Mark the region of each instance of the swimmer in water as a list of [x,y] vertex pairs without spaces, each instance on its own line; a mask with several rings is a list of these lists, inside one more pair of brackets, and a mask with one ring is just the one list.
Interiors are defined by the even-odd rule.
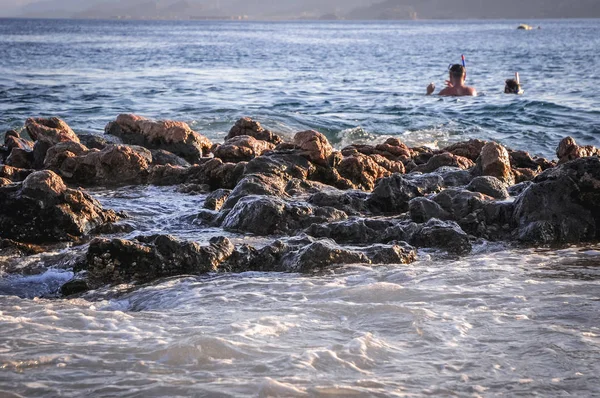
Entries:
[[509,94],[523,94],[524,92],[521,87],[520,83],[519,74],[515,72],[515,79],[506,79],[505,84],[504,93]]
[[[477,96],[477,92],[475,88],[471,87],[465,85],[466,72],[466,68],[459,64],[453,64],[449,70],[449,80],[446,81],[446,87],[439,92],[438,95],[443,96]],[[427,89],[427,95],[433,94],[435,87],[435,83],[430,83]]]

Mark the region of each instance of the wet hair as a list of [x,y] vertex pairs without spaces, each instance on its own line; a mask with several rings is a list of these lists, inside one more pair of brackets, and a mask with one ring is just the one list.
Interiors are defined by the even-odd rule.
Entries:
[[451,76],[457,78],[461,78],[465,75],[466,71],[466,70],[462,65],[458,64],[453,64],[455,65],[450,66],[449,71]]
[[515,79],[507,79],[505,82],[505,87],[504,92],[508,94],[519,94],[521,88],[520,86]]

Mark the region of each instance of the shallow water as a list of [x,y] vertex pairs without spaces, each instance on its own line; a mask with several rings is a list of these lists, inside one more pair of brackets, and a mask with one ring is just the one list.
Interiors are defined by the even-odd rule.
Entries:
[[[3,264],[0,289],[0,396],[145,397],[174,396],[600,396],[597,377],[600,372],[600,246],[526,249],[499,243],[477,242],[472,255],[458,258],[422,249],[415,264],[379,267],[345,266],[316,275],[253,273],[174,278],[141,287],[124,286],[92,292],[72,300],[56,299],[57,288],[73,276],[71,267],[85,247],[54,246],[49,253]],[[439,145],[472,137],[497,139],[507,145],[551,157],[559,138],[571,133],[580,143],[599,145],[600,98],[591,83],[599,75],[600,21],[543,21],[541,31],[516,32],[516,21],[387,23],[279,23],[44,21],[0,20],[0,129],[17,128],[32,115],[60,115],[78,132],[101,133],[105,124],[121,112],[185,120],[213,139],[220,140],[238,117],[247,115],[284,134],[311,127],[325,132],[338,147],[351,142],[381,140],[381,135],[397,135],[410,144]],[[205,197],[178,193],[174,187],[125,187],[117,190],[95,189],[89,191],[107,208],[126,211],[135,232],[119,235],[128,238],[160,232],[204,243],[224,231],[203,226],[195,219]],[[425,86],[431,79],[442,85],[447,64],[458,60],[461,53],[467,54],[470,81],[484,95],[458,100],[422,96]],[[503,80],[519,69],[527,95],[517,97],[501,95]],[[264,244],[275,239],[227,233],[235,243]]]

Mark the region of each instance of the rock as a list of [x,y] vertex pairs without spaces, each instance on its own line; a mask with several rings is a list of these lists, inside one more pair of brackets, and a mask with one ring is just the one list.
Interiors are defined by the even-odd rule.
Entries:
[[412,220],[419,223],[426,222],[433,218],[442,220],[446,220],[451,219],[451,215],[445,210],[437,203],[429,199],[422,197],[418,197],[413,199],[409,201],[409,209],[410,215]]
[[359,154],[355,156],[345,157],[341,162],[337,168],[338,171],[341,176],[349,180],[357,187],[367,191],[373,190],[378,179],[389,176],[391,173],[387,170],[375,162],[372,157],[365,155]]
[[496,177],[488,176],[481,176],[473,179],[470,183],[466,188],[468,190],[474,192],[479,192],[494,198],[497,199],[507,199],[509,196],[506,185]]
[[247,175],[236,185],[223,206],[224,209],[231,209],[237,204],[240,199],[252,195],[265,195],[286,198],[289,196],[285,193],[286,184],[284,180],[274,175],[256,174],[250,174],[252,175]]
[[252,174],[256,175],[260,174],[278,176],[287,182],[295,178],[303,180],[309,179],[310,176],[316,173],[317,167],[306,158],[299,155],[297,150],[281,151],[277,150],[251,160],[245,167],[245,174]]
[[563,164],[553,169],[547,170],[534,179],[533,183],[516,199],[513,219],[517,229],[518,239],[525,242],[542,243],[576,243],[598,239],[598,226],[600,222],[600,159],[596,157],[584,157]]
[[432,200],[441,206],[444,210],[450,214],[451,219],[459,222],[470,214],[483,208],[485,203],[492,200],[492,198],[479,192],[473,192],[456,188],[449,188],[431,197]]
[[0,165],[0,178],[4,178],[9,180],[13,182],[20,182],[24,180],[28,176],[36,170],[28,169],[21,169],[14,167],[6,165]]
[[34,159],[33,152],[29,150],[18,148],[13,148],[10,153],[10,155],[6,158],[5,163],[10,166],[17,168],[25,169],[29,169],[33,168],[34,164]]
[[210,193],[205,200],[203,207],[206,209],[218,211],[221,209],[231,193],[231,191],[224,189],[219,189]]
[[266,151],[274,149],[275,145],[267,141],[258,140],[251,136],[241,135],[229,139],[223,144],[218,146],[214,146],[213,149],[214,156],[221,159],[225,162],[229,162],[236,163],[242,161],[249,161],[261,155]]
[[512,186],[508,188],[508,191],[509,195],[515,197],[520,195],[525,189],[529,187],[532,183],[531,181],[526,181],[519,183]]
[[559,144],[556,151],[557,156],[559,160],[558,164],[562,164],[572,160],[587,157],[600,155],[600,150],[592,146],[581,146],[577,145],[576,141],[571,137],[565,137]]
[[12,181],[6,178],[0,177],[0,187],[12,184]]
[[317,131],[310,130],[308,131],[298,132],[293,139],[295,145],[301,149],[301,155],[305,156],[312,162],[319,165],[326,166],[328,165],[328,158],[333,154],[333,149],[326,137]]
[[60,291],[61,294],[66,297],[82,293],[91,290],[86,280],[78,279],[74,279],[61,286]]
[[443,181],[442,186],[447,187],[456,187],[468,185],[473,178],[473,176],[470,171],[462,170],[458,168],[452,167],[444,167],[437,169],[435,173],[442,177]]
[[10,150],[17,148],[22,149],[28,151],[33,151],[34,142],[21,138],[18,133],[10,129],[5,135],[4,140],[4,146]]
[[190,163],[178,156],[170,152],[160,149],[155,149],[150,151],[152,158],[152,166],[159,165],[168,165],[184,167],[189,167]]
[[75,241],[87,234],[95,228],[103,224],[116,221],[119,217],[113,211],[103,210],[100,204],[83,191],[67,188],[61,178],[52,171],[39,171],[31,174],[20,184],[11,185],[0,188],[0,230],[3,238],[13,239],[20,242],[37,243],[45,243],[63,241]]
[[4,239],[0,238],[0,256],[20,257],[38,254],[44,253],[45,249],[41,246],[27,243],[23,243],[8,239]]
[[538,170],[534,170],[529,168],[513,168],[512,171],[512,175],[513,173],[515,179],[515,183],[520,183],[526,181],[530,181],[534,179],[539,173],[539,167]]
[[[56,145],[46,141],[38,141],[34,143],[33,154],[33,159],[34,167],[32,168],[39,169],[44,169],[44,161],[47,155],[47,153],[51,147]],[[65,141],[60,143],[56,144],[57,145],[68,143],[79,145],[81,145],[73,141]]]
[[90,149],[95,149],[102,150],[107,146],[111,144],[116,144],[104,138],[94,134],[79,134],[78,137],[81,144]]
[[192,130],[187,123],[167,120],[163,121],[153,121],[136,115],[128,114],[120,114],[114,122],[110,122],[105,128],[105,133],[117,136],[122,139],[125,144],[138,145],[150,149],[162,149],[168,151],[181,157],[193,164],[198,163],[201,158],[208,155],[212,146],[210,140],[202,135]]
[[162,186],[166,186],[182,184],[186,181],[189,171],[187,168],[179,166],[175,166],[169,164],[165,165],[153,166],[150,170],[148,178],[148,183],[153,185]]
[[342,191],[331,189],[323,190],[310,196],[307,203],[321,207],[331,207],[343,211],[347,214],[352,215],[364,214],[368,211],[367,200],[369,198],[369,194],[358,190]]
[[407,159],[411,157],[410,149],[401,141],[397,138],[389,138],[382,144],[375,145],[375,149],[384,157],[396,160],[401,159]]
[[514,185],[514,178],[511,167],[510,160],[507,150],[500,144],[493,142],[488,142],[483,148],[479,157],[474,171],[475,175],[491,176],[496,177],[508,185]]
[[149,166],[152,161],[152,154],[144,148],[124,145],[110,145],[101,151],[88,149],[75,143],[58,144],[49,150],[44,163],[45,167],[56,172],[69,181],[88,186],[96,184],[107,186],[111,186],[127,184],[140,184],[146,182],[149,172]]
[[379,180],[372,194],[367,203],[370,209],[375,212],[386,213],[405,213],[408,209],[408,204],[410,200],[416,197],[423,196],[422,192],[417,185],[409,180],[409,179],[398,174],[393,175]]
[[209,193],[211,191],[211,187],[207,184],[195,184],[191,183],[193,184],[183,184],[179,186],[176,190],[177,192],[185,194],[193,195],[197,195]]
[[471,160],[471,161],[476,162],[483,148],[488,142],[476,139],[472,139],[468,141],[456,143],[442,149],[444,152],[448,152],[454,155],[464,157]]
[[239,163],[235,164],[229,163],[223,163],[220,159],[214,158],[211,159],[205,158],[199,164],[187,168],[169,165],[155,166],[151,168],[148,183],[155,185],[168,185],[187,184],[206,185],[210,186],[211,190],[222,188],[231,189],[238,183],[244,173],[245,163]]
[[417,257],[416,249],[405,242],[394,242],[388,245],[378,244],[359,249],[369,258],[371,264],[408,264],[416,261]]
[[293,179],[287,182],[285,189],[286,194],[292,197],[298,198],[321,192],[324,190],[332,189],[330,187],[324,184],[319,182],[306,180],[297,179]]
[[226,140],[239,136],[251,136],[258,140],[269,142],[276,145],[282,143],[282,139],[272,132],[263,128],[260,123],[249,118],[245,117],[238,120],[228,133]]
[[450,153],[441,153],[431,157],[426,164],[418,166],[411,171],[413,171],[429,173],[446,166],[452,167],[456,167],[464,170],[472,168],[474,164],[471,160],[465,157],[454,155]]
[[71,141],[78,143],[80,142],[78,137],[64,121],[55,117],[50,118],[30,118],[26,120],[25,125],[27,132],[33,141],[43,141],[51,146],[60,142]]
[[318,238],[325,238],[332,239],[338,243],[359,244],[384,243],[395,240],[407,240],[410,236],[410,232],[400,227],[398,223],[391,220],[383,219],[355,218],[324,224],[314,224],[303,231],[310,236]]
[[538,163],[534,160],[528,152],[515,150],[508,150],[511,166],[514,168],[526,168],[531,169],[537,171],[540,167]]
[[409,242],[414,245],[421,247],[436,248],[444,249],[451,253],[460,254],[467,254],[472,250],[472,246],[466,233],[461,229],[459,225],[451,221],[443,221],[432,219],[426,223],[421,225],[417,231],[412,236]]
[[87,270],[89,281],[93,286],[136,282],[141,283],[153,281],[159,278],[190,274],[200,274],[218,271],[220,265],[226,261],[233,253],[235,248],[227,238],[219,237],[211,239],[209,246],[202,246],[194,242],[182,242],[169,235],[156,235],[148,237],[139,237],[134,241],[118,239],[94,239],[90,244],[83,269]]
[[222,225],[222,229],[235,231],[252,233],[256,235],[263,236],[278,234],[287,234],[307,227],[314,223],[332,222],[348,217],[344,212],[330,208],[317,208],[303,203],[289,203],[276,197],[251,195],[241,198],[225,217]]

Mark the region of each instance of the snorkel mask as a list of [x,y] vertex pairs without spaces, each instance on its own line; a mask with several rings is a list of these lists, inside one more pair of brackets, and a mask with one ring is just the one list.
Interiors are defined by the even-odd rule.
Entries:
[[507,94],[515,94],[520,95],[524,93],[522,89],[520,84],[520,80],[518,72],[516,73],[515,74],[515,79],[507,79],[505,82],[505,87],[504,92]]

